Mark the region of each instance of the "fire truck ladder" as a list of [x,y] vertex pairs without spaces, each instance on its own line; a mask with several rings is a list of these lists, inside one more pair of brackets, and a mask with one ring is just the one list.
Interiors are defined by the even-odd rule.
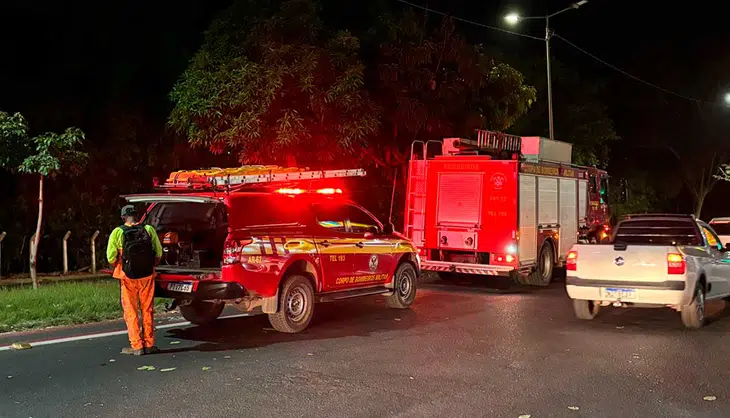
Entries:
[[278,182],[314,181],[322,179],[328,179],[350,177],[363,177],[367,174],[364,169],[320,170],[312,170],[274,166],[244,166],[236,168],[222,169],[217,168],[196,170],[182,170],[171,173],[164,185],[159,187],[163,189],[207,189],[231,191],[239,190],[243,187],[253,185],[261,185]]
[[507,151],[517,153],[521,153],[521,137],[492,131],[477,129],[477,147],[481,149],[486,149],[498,151]]
[[[405,222],[405,234],[417,245],[423,245],[425,238],[425,220],[426,198],[427,173],[428,155],[427,153],[429,144],[434,143],[440,143],[440,141],[428,140],[430,141],[413,141],[411,148],[411,153],[409,163],[409,170],[407,188],[407,197]],[[422,149],[420,156],[416,154],[416,145],[419,144]]]

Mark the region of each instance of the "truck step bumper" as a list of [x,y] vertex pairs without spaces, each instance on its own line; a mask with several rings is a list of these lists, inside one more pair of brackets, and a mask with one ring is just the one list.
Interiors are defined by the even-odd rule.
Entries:
[[508,276],[510,272],[515,271],[514,267],[510,266],[487,265],[483,264],[461,263],[449,262],[426,260],[422,260],[421,265],[421,269],[425,271],[444,272],[448,272],[479,275],[502,276]]

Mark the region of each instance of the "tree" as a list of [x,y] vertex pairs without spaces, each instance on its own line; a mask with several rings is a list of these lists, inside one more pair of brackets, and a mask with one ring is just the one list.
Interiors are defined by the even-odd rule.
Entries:
[[[657,209],[661,202],[660,201],[655,188],[646,172],[636,172],[623,176],[616,182],[612,186],[610,192],[610,199],[613,219],[619,219],[627,214],[648,213]],[[625,196],[621,195],[625,192]]]
[[714,188],[719,180],[725,180],[723,168],[730,156],[730,145],[727,140],[730,130],[724,110],[709,106],[701,106],[697,103],[677,102],[665,102],[663,106],[672,117],[666,118],[659,124],[646,125],[644,133],[650,140],[646,146],[654,150],[654,157],[665,155],[669,156],[669,166],[665,168],[671,177],[678,177],[678,184],[683,185],[692,197],[692,211],[697,217],[701,217],[705,199]]
[[481,45],[470,44],[456,29],[453,20],[446,18],[430,29],[419,15],[408,9],[400,17],[384,16],[371,33],[378,45],[378,60],[374,72],[374,99],[383,110],[382,129],[363,149],[377,165],[389,167],[402,167],[408,159],[408,150],[414,140],[426,140],[460,136],[471,137],[476,128],[502,130],[510,128],[528,109],[536,97],[535,88],[525,84],[523,75],[512,67],[486,54]]
[[353,145],[375,133],[378,128],[378,112],[364,88],[364,67],[359,58],[359,39],[348,32],[325,33],[318,15],[318,4],[311,0],[288,0],[277,8],[250,1],[236,1],[221,18],[214,21],[205,34],[205,41],[170,93],[174,106],[168,123],[194,146],[205,146],[215,153],[236,152],[242,163],[279,162],[293,163],[295,159],[315,164],[353,154]]
[[[4,112],[0,112],[0,144],[6,145],[1,150],[0,161],[2,167],[23,173],[39,175],[38,204],[38,215],[34,239],[30,248],[30,271],[34,289],[38,287],[36,265],[38,244],[40,240],[43,217],[43,191],[44,179],[49,176],[55,176],[65,167],[71,172],[78,172],[80,165],[87,159],[87,154],[76,149],[81,145],[84,138],[83,132],[77,128],[67,128],[64,133],[45,133],[32,138],[27,137],[28,124],[21,114],[17,113],[11,116]],[[16,161],[20,161],[19,165],[15,165]]]
[[[597,166],[604,168],[608,165],[610,147],[620,139],[616,132],[613,122],[601,97],[604,86],[599,80],[587,80],[577,72],[557,62],[553,62],[552,67],[553,86],[555,139],[573,144],[573,163],[581,165]],[[518,121],[514,128],[515,132],[525,136],[533,136],[537,135],[545,137],[549,135],[545,69],[544,59],[527,61],[524,58],[518,61],[520,70],[526,71],[530,80],[535,82],[541,97],[525,116]]]

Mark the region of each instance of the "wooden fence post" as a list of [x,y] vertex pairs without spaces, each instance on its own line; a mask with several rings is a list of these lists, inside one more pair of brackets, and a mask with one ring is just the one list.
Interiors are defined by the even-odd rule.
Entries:
[[35,239],[36,235],[35,233],[31,236],[30,241],[29,252],[30,270],[33,287],[35,289],[39,288],[38,287],[37,278],[33,272],[34,264],[38,260],[34,260],[33,253],[34,253],[35,243]]
[[2,242],[4,239],[6,235],[6,233],[4,230],[1,234],[0,232],[0,278],[2,278]]
[[71,235],[71,231],[67,231],[63,239],[63,274],[68,274],[68,262],[67,245],[67,241]]
[[91,268],[92,274],[96,274],[96,256],[95,241],[98,236],[100,232],[99,230],[96,230],[92,236],[91,239],[91,254],[92,252]]

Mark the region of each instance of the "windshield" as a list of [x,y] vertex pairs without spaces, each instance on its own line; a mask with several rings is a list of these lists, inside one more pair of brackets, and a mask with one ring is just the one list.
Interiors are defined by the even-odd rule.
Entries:
[[621,223],[618,228],[614,240],[615,243],[620,243],[646,245],[669,245],[673,246],[680,245],[699,246],[703,245],[703,241],[698,229],[694,222],[690,220],[664,219],[658,218],[656,219],[644,219],[628,220]]
[[709,224],[715,232],[719,235],[730,235],[730,222],[719,222],[717,223],[711,223]]

